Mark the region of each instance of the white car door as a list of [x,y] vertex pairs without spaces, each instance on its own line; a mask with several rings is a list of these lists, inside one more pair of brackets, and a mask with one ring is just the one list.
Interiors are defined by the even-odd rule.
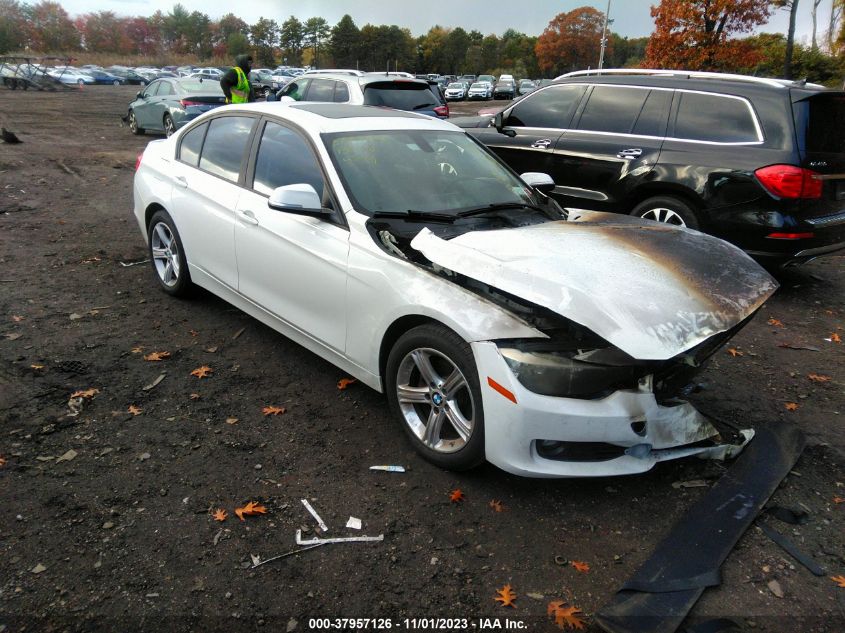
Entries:
[[235,212],[242,190],[240,186],[242,167],[246,162],[251,131],[258,118],[245,116],[218,116],[207,123],[194,128],[182,137],[173,170],[173,208],[177,210],[174,220],[180,233],[190,267],[195,268],[233,289],[238,288],[237,265],[235,254]]
[[306,183],[312,185],[326,204],[331,204],[320,165],[311,146],[298,132],[273,121],[267,121],[256,136],[258,145],[255,163],[238,203],[235,236],[238,270],[238,287],[240,293],[296,328],[339,352],[345,350],[347,264],[349,248],[349,230],[344,226],[324,220],[268,208],[268,196],[277,186]]

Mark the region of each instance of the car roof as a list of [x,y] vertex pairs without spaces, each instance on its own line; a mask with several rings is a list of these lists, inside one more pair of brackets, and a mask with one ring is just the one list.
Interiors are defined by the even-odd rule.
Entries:
[[[337,103],[301,102],[294,103],[272,102],[260,102],[247,104],[229,105],[225,107],[225,113],[244,112],[280,117],[316,133],[326,133],[373,130],[435,130],[464,132],[460,128],[443,120],[428,116],[411,112],[375,106],[354,105]],[[208,114],[220,114],[222,109],[215,109]]]

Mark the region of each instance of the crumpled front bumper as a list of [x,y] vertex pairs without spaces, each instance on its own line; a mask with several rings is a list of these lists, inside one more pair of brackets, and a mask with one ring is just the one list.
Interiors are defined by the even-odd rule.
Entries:
[[[510,370],[494,342],[471,343],[479,373],[485,422],[485,448],[487,460],[501,469],[523,476],[549,478],[611,476],[640,473],[650,470],[657,462],[691,456],[713,459],[724,459],[736,456],[753,437],[753,430],[742,431],[744,441],[739,444],[726,444],[718,442],[718,430],[689,403],[683,402],[670,406],[659,404],[647,383],[638,390],[620,390],[600,399],[592,400],[546,396],[534,393],[523,387]],[[544,443],[579,443],[583,446],[604,446],[616,455],[609,457],[599,450],[592,459],[587,451],[579,451],[576,459],[544,456],[540,445]],[[514,402],[497,387],[502,387],[513,396]]]

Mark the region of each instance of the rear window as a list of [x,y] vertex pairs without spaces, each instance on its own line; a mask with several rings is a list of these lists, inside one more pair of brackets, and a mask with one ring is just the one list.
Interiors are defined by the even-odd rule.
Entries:
[[439,102],[428,87],[411,83],[404,84],[398,83],[379,83],[366,86],[364,92],[364,105],[382,106],[409,111],[420,110],[436,106]]
[[800,103],[807,114],[806,119],[806,129],[805,150],[809,152],[838,153],[845,153],[845,125],[841,122],[845,121],[845,95],[840,94],[836,95],[817,95]]
[[676,120],[674,138],[721,143],[745,143],[761,141],[756,128],[754,115],[747,101],[740,98],[710,94],[682,92]]
[[219,83],[182,80],[179,84],[181,89],[185,92],[190,93],[218,93],[223,94],[222,88],[220,88]]

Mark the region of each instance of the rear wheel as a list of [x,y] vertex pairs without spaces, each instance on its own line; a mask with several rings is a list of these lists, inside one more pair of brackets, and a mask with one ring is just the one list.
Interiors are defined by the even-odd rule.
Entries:
[[118,80],[114,80],[113,83],[114,86],[119,86],[121,82]]
[[188,294],[192,286],[185,254],[179,234],[171,217],[165,210],[158,210],[151,219],[148,233],[150,258],[152,265],[153,271],[161,289],[174,296],[184,296]]
[[454,332],[439,324],[427,324],[412,329],[403,335],[394,346],[388,358],[386,370],[386,389],[391,411],[400,422],[415,448],[424,458],[440,467],[455,470],[466,470],[484,462],[484,427],[481,394],[476,366],[470,346]]
[[128,115],[128,125],[131,132],[136,135],[144,135],[144,129],[139,126],[134,111],[130,111]]
[[689,204],[677,198],[670,196],[658,196],[645,200],[639,204],[631,211],[631,215],[672,225],[694,229],[699,229],[700,223],[694,210]]
[[165,114],[163,121],[163,125],[165,134],[168,137],[172,136],[176,131],[175,124],[170,114]]

